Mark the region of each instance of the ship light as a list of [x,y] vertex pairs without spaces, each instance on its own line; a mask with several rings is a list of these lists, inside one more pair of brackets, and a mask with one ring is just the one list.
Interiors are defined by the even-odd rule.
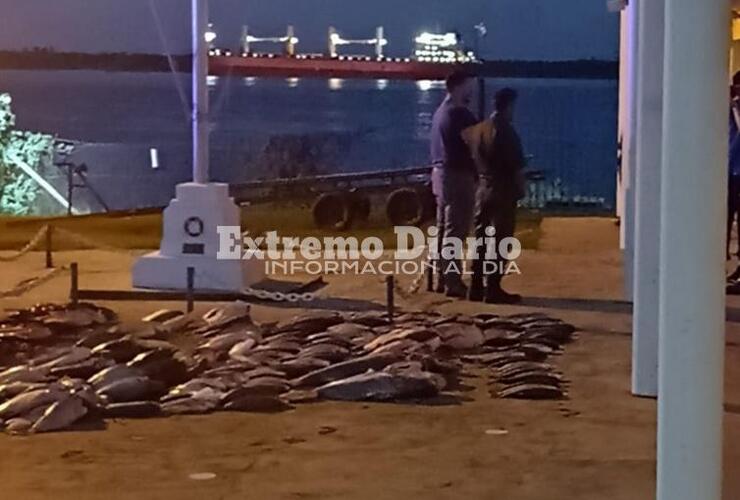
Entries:
[[416,37],[416,43],[422,45],[426,45],[446,47],[453,46],[458,44],[458,36],[454,33],[436,34],[425,32]]
[[217,33],[215,32],[212,24],[209,24],[208,30],[206,31],[205,35],[205,39],[206,43],[210,44],[214,42],[215,41],[217,37]]

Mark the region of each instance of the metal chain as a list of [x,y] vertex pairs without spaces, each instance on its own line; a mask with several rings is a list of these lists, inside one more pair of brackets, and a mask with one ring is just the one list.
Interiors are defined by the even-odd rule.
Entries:
[[28,243],[20,250],[16,252],[10,256],[0,256],[0,262],[11,262],[17,260],[26,254],[36,249],[46,235],[49,229],[48,225],[40,229]]
[[26,281],[21,283],[11,290],[0,292],[0,298],[17,297],[22,295],[40,286],[66,271],[68,270],[62,266],[51,270],[41,276]]
[[131,250],[117,247],[96,241],[90,238],[63,228],[57,228],[55,227],[53,232],[62,234],[72,240],[72,241],[82,245],[107,251],[119,253],[131,254]]
[[[246,287],[240,291],[245,295],[253,297],[263,301],[286,302],[292,303],[305,302],[310,302],[318,299],[320,295],[317,293],[301,293],[291,292],[287,293],[275,291],[270,291],[262,289],[258,289],[250,287]],[[205,273],[206,276],[212,280],[218,281],[218,278],[205,271],[200,271]]]
[[292,292],[288,293],[278,292],[272,292],[265,290],[248,287],[241,291],[246,295],[254,297],[260,300],[269,300],[277,302],[288,302],[292,303],[303,302],[309,302],[319,299],[319,293],[300,293]]

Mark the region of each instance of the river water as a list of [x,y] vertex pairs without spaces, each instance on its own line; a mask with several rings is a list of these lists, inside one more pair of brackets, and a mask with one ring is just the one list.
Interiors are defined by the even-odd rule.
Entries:
[[[445,95],[440,82],[402,82],[377,80],[267,79],[224,77],[210,79],[212,177],[218,181],[234,182],[285,175],[367,171],[425,165],[428,161],[428,136],[432,113]],[[180,96],[190,94],[188,75],[72,71],[1,71],[0,92],[11,93],[19,127],[93,144],[79,153],[89,166],[91,182],[114,209],[161,205],[172,197],[175,184],[190,177],[190,128],[187,109]],[[544,170],[549,181],[560,185],[568,194],[600,198],[607,209],[614,206],[617,135],[617,81],[607,80],[492,79],[487,82],[488,97],[504,85],[514,87],[521,93],[516,119],[527,153],[534,156],[531,167]],[[152,169],[149,148],[158,149],[159,167]]]

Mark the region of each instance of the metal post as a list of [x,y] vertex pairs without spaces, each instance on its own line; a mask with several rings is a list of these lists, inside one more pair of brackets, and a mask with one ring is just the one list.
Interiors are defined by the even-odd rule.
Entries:
[[187,311],[188,313],[193,312],[194,308],[194,297],[195,275],[195,268],[191,267],[187,267],[187,287],[186,291]]
[[72,211],[73,203],[74,177],[74,166],[70,164],[67,167],[67,216],[73,215],[73,209]]
[[658,341],[659,315],[656,306],[659,296],[659,254],[661,161],[664,37],[665,0],[654,0],[637,3],[640,10],[640,43],[638,64],[640,77],[637,88],[637,133],[634,143],[636,150],[635,189],[635,240],[632,372],[632,393],[639,396],[656,397],[658,389]]
[[328,57],[332,58],[336,58],[338,55],[336,46],[334,40],[337,34],[336,30],[332,25],[328,30]]
[[47,225],[45,235],[45,246],[46,268],[49,269],[53,268],[53,253],[53,225]]
[[722,496],[722,450],[725,307],[725,233],[727,174],[728,93],[729,7],[727,0],[666,0],[662,158],[660,261],[660,298],[657,499],[662,500],[720,500]]
[[386,279],[386,286],[387,308],[387,312],[389,321],[393,321],[395,309],[394,298],[394,289],[395,281],[393,275],[389,275]]
[[289,57],[295,57],[295,42],[294,44],[295,36],[295,29],[293,25],[288,25],[287,30],[285,54]]
[[79,278],[78,274],[79,270],[78,263],[73,262],[70,267],[71,274],[70,275],[70,301],[73,305],[77,305],[79,301]]
[[383,59],[384,55],[383,50],[384,52],[384,45],[383,43],[385,38],[384,33],[384,26],[378,26],[376,32],[376,43],[375,47],[376,51],[376,58],[379,60]]
[[243,55],[249,54],[251,50],[249,38],[249,28],[245,24],[242,28],[241,43],[241,49]]
[[426,272],[427,284],[427,292],[434,292],[434,278],[436,263],[436,261],[431,259],[427,261],[428,267]]
[[208,29],[208,0],[192,0],[193,59],[193,96],[193,179],[195,183],[204,184],[208,182],[209,174],[209,148],[208,125],[208,90],[207,86],[208,64],[208,45],[205,38],[205,34]]

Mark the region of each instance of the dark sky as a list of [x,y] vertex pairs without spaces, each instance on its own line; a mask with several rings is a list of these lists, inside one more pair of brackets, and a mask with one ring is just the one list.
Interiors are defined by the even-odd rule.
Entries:
[[[324,51],[327,27],[334,24],[344,36],[354,38],[371,38],[377,25],[384,24],[390,43],[387,51],[392,55],[409,55],[414,34],[422,30],[457,30],[471,37],[472,26],[483,20],[490,33],[483,44],[483,56],[490,58],[533,59],[618,58],[618,15],[607,11],[606,0],[266,0],[211,0],[211,18],[220,33],[220,46],[237,47],[241,24],[247,24],[258,35],[282,33],[288,23],[295,24],[301,43],[298,49],[307,52]],[[0,0],[0,48],[21,48],[37,46],[52,46],[59,50],[163,52],[150,9],[150,2],[154,2],[161,13],[167,38],[174,52],[188,52],[190,0]]]

